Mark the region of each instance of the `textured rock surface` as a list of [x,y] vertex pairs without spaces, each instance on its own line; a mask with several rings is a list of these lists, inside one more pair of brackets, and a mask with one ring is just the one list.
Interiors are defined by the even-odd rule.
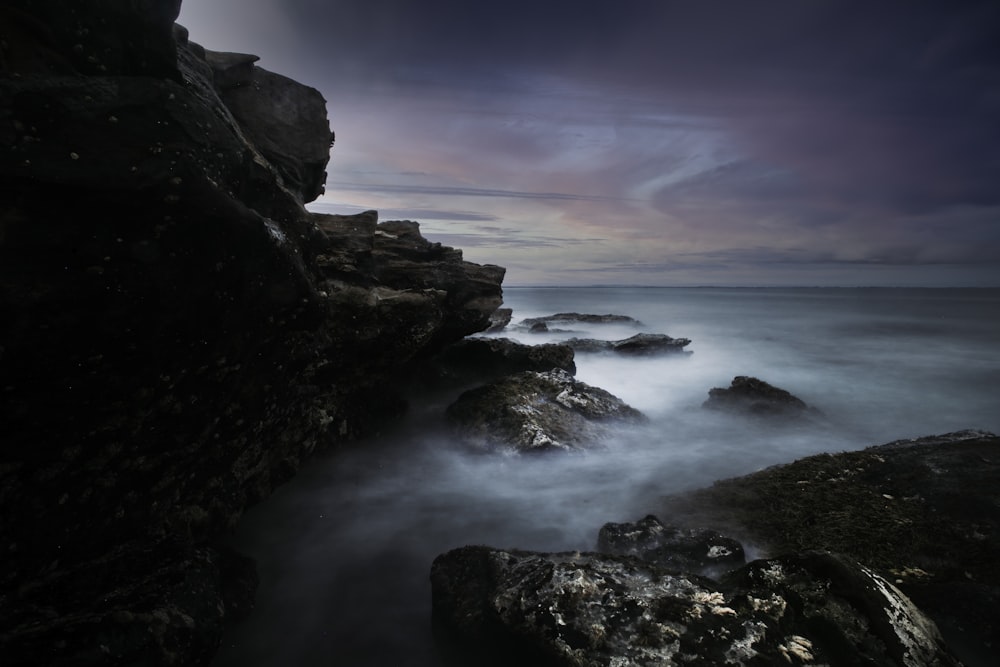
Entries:
[[525,372],[511,375],[484,386],[463,393],[448,409],[448,417],[464,437],[489,448],[506,449],[524,453],[583,449],[597,445],[608,433],[608,426],[625,421],[636,421],[644,419],[640,413],[606,391],[577,381],[565,371],[557,369],[547,372]]
[[709,397],[702,406],[709,409],[723,410],[765,417],[794,417],[819,414],[816,410],[787,391],[773,386],[754,377],[738,376],[733,379],[730,388],[714,388],[709,391]]
[[490,325],[486,331],[486,333],[493,333],[503,331],[509,324],[512,318],[513,312],[511,308],[497,308],[491,317]]
[[739,542],[712,530],[683,528],[664,525],[656,516],[648,515],[639,521],[626,523],[608,523],[602,526],[598,535],[597,550],[602,553],[633,556],[656,564],[669,569],[692,573],[716,575],[744,564],[745,558],[744,548]]
[[630,355],[648,355],[677,352],[682,352],[684,347],[690,344],[690,339],[684,338],[673,338],[664,334],[656,334],[640,333],[625,339],[614,341],[574,338],[569,339],[563,342],[578,352],[613,352]]
[[1000,436],[967,430],[947,435],[901,441],[853,452],[817,455],[744,477],[718,482],[710,488],[669,498],[659,512],[692,525],[711,525],[746,542],[758,543],[771,554],[821,548],[846,554],[892,581],[937,623],[951,646],[967,665],[994,665],[1000,633],[995,612],[1000,600]]
[[213,80],[222,101],[251,141],[280,175],[284,184],[304,202],[311,201],[323,193],[332,135],[326,120],[325,100],[317,90],[253,65],[254,56],[206,52],[206,60],[213,69]]
[[506,338],[466,338],[449,346],[433,358],[431,367],[435,375],[442,379],[457,382],[473,380],[481,382],[524,371],[536,371],[543,372],[558,368],[572,375],[576,372],[573,348],[560,344],[525,345]]
[[[231,75],[252,77],[240,90],[253,114],[236,117],[218,94],[214,68],[182,29],[172,29],[178,2],[25,2],[6,2],[0,14],[6,44],[0,66],[0,174],[7,193],[0,205],[0,522],[0,664],[36,664],[40,654],[57,663],[201,664],[209,659],[229,599],[252,587],[251,576],[224,576],[226,557],[210,543],[251,505],[289,477],[314,450],[353,438],[400,405],[390,389],[401,366],[486,326],[500,300],[503,269],[463,262],[460,252],[423,240],[415,223],[378,223],[374,213],[346,218],[310,215],[302,206],[321,173],[316,146],[330,147],[325,111],[310,88],[261,74],[245,56]],[[296,176],[261,140],[252,115],[306,128],[302,142],[286,144],[297,164],[311,165]],[[299,95],[312,101],[291,115],[282,107],[267,117],[268,105]]]
[[884,578],[850,560],[819,553],[752,562],[721,582],[674,572],[640,560],[588,553],[545,554],[498,550],[485,547],[466,547],[438,556],[431,569],[435,621],[470,643],[469,658],[473,663],[500,650],[509,663],[559,667],[668,665],[781,664],[921,666],[958,664],[945,649],[933,624]]

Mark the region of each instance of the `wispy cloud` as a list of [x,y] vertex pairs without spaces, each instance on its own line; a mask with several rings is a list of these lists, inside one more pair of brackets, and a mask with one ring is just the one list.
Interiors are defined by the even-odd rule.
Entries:
[[486,188],[433,185],[369,184],[329,181],[327,185],[328,190],[343,191],[355,191],[400,194],[435,195],[462,197],[477,197],[567,201],[626,201],[622,198],[572,193],[520,191]]
[[[994,0],[942,3],[774,0],[768,4],[699,2],[542,3],[513,0],[500,6],[441,0],[432,3],[292,0],[261,0],[261,12],[247,13],[239,0],[185,4],[185,14],[205,16],[227,48],[234,48],[228,16],[250,31],[265,68],[280,54],[280,71],[322,90],[337,134],[325,202],[365,199],[385,217],[426,220],[425,230],[474,249],[475,257],[509,266],[508,282],[523,272],[535,283],[597,273],[627,282],[629,272],[695,282],[729,267],[731,280],[753,280],[754,270],[800,279],[813,267],[827,280],[854,280],[850,272],[910,271],[913,276],[952,261],[978,267],[1000,285],[1000,98],[998,94],[1000,7]],[[202,27],[189,23],[194,38],[217,49]],[[508,231],[491,234],[476,227],[484,222]]]

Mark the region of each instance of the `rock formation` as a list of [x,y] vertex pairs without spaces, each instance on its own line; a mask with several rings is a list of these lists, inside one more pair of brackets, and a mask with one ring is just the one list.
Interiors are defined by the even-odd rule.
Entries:
[[745,563],[744,547],[737,541],[713,530],[685,528],[664,525],[656,516],[648,515],[639,521],[624,523],[607,523],[600,529],[597,542],[597,550],[602,553],[633,556],[659,565],[669,569],[698,574],[720,574],[727,569],[732,569]]
[[214,547],[213,540],[253,504],[290,476],[313,451],[362,435],[373,421],[400,408],[391,388],[401,367],[487,325],[501,298],[502,268],[464,263],[460,252],[424,240],[414,222],[378,223],[375,213],[344,217],[311,215],[302,205],[320,192],[331,136],[321,95],[312,89],[255,67],[254,57],[206,52],[175,25],[178,0],[129,3],[10,0],[0,10],[0,141],[0,171],[6,194],[0,205],[0,510],[0,653],[1,664],[203,664],[212,658],[225,617],[246,606],[246,563]]
[[643,420],[641,413],[606,391],[576,380],[564,370],[554,369],[548,372],[525,372],[507,376],[484,386],[464,392],[447,410],[448,417],[463,437],[489,449],[509,450],[524,453],[576,450],[598,445],[612,425]]
[[435,621],[468,643],[470,664],[482,664],[482,656],[502,652],[507,663],[551,667],[756,664],[877,665],[900,667],[960,665],[947,651],[934,625],[886,579],[851,560],[827,554],[811,553],[753,562],[720,581],[684,574],[636,559],[588,553],[541,554],[471,546],[450,551],[434,560],[431,576]]
[[722,410],[764,417],[798,417],[806,415],[817,415],[818,411],[787,391],[776,387],[754,377],[738,376],[733,379],[730,388],[714,388],[709,391],[709,397],[702,406],[709,409]]
[[450,384],[459,384],[473,382],[477,384],[524,371],[548,371],[559,368],[572,376],[576,371],[573,349],[566,345],[553,343],[537,345],[524,345],[508,338],[472,337],[457,342],[447,347],[439,354],[432,358],[426,368],[421,369],[420,380],[426,383],[431,377]]
[[640,333],[625,339],[614,341],[592,339],[570,338],[563,343],[579,352],[613,352],[629,355],[649,355],[678,352],[682,352],[684,347],[690,344],[690,339],[684,338],[673,338],[664,334],[658,334]]
[[994,665],[1000,632],[995,611],[1000,599],[1000,443],[1000,437],[989,433],[965,431],[950,434],[895,442],[858,451],[816,455],[739,478],[719,482],[708,488],[668,498],[658,512],[691,525],[711,526],[777,554],[818,548],[847,555],[894,583],[938,624],[945,638],[966,665]]
[[[995,610],[1000,589],[1000,486],[1000,438],[990,433],[968,431],[896,442],[855,452],[818,455],[665,499],[661,513],[687,525],[715,527],[763,548],[768,557],[739,567],[732,539],[714,531],[666,527],[653,515],[634,523],[604,525],[597,540],[600,553],[540,553],[469,546],[440,555],[431,568],[435,621],[452,636],[464,641],[466,658],[477,663],[499,654],[498,664],[568,665],[799,664],[927,666],[994,664],[997,633]],[[711,569],[713,579],[698,575],[710,563],[713,545],[734,553],[729,563]]]
[[486,333],[494,333],[502,331],[508,326],[512,318],[513,312],[511,308],[497,308],[491,317],[490,326],[487,328]]

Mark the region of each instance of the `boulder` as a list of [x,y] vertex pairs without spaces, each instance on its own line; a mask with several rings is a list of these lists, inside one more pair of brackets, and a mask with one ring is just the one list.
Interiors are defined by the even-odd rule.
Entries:
[[614,341],[574,338],[569,339],[563,342],[578,352],[614,352],[629,355],[650,355],[666,353],[682,352],[684,347],[690,344],[690,339],[684,338],[675,338],[662,334],[640,333],[626,339]]
[[819,549],[845,554],[894,583],[937,623],[949,644],[966,665],[994,665],[1000,628],[995,612],[1000,596],[1000,436],[975,430],[894,442],[857,451],[817,455],[665,499],[659,513],[690,525],[710,525],[763,548],[767,554]]
[[959,664],[944,646],[934,624],[887,580],[852,560],[819,552],[752,562],[721,581],[679,573],[633,558],[579,552],[548,554],[468,546],[436,557],[431,569],[432,603],[435,622],[446,632],[466,642],[469,664],[479,664],[487,657],[504,656],[500,663],[560,667],[655,665],[789,664],[882,665],[889,667],[951,666]]
[[626,523],[607,523],[600,530],[596,549],[602,553],[633,556],[669,569],[698,574],[718,574],[727,569],[732,569],[745,563],[745,554],[742,544],[713,530],[684,528],[664,525],[656,516],[649,515],[639,521]]
[[798,417],[808,415],[815,415],[819,412],[787,391],[773,386],[755,377],[738,376],[733,379],[730,388],[714,388],[709,391],[709,397],[703,404],[703,408],[727,411],[763,417]]
[[597,445],[608,435],[613,424],[642,421],[643,417],[639,412],[608,392],[575,380],[566,370],[554,369],[547,372],[529,371],[508,376],[484,386],[464,392],[447,410],[447,416],[462,436],[488,448],[525,453],[580,450]]

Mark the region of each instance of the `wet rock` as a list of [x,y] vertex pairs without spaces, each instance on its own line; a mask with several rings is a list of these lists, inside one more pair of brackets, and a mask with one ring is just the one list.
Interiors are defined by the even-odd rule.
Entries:
[[577,450],[598,445],[613,425],[643,420],[642,414],[608,392],[575,380],[569,373],[559,368],[546,372],[525,372],[511,375],[484,386],[464,392],[447,410],[448,418],[463,436],[490,449],[510,450],[522,453]]
[[563,342],[578,352],[614,352],[629,355],[652,355],[656,354],[682,352],[684,347],[690,344],[690,339],[684,338],[675,338],[662,334],[656,334],[640,333],[626,339],[614,341],[574,338],[569,339]]
[[607,523],[600,530],[596,549],[602,553],[633,556],[669,569],[702,574],[718,574],[746,563],[742,544],[713,530],[682,528],[664,525],[656,516],[649,515],[639,521],[627,523]]
[[843,553],[890,580],[936,622],[950,646],[966,665],[993,665],[1000,631],[994,611],[1000,600],[1000,460],[1000,436],[972,430],[943,435],[900,441],[856,451],[813,456],[743,477],[721,481],[705,489],[670,497],[660,509],[661,515],[675,517],[690,525],[710,525],[772,553],[820,549]]
[[787,391],[773,386],[754,377],[738,376],[733,379],[730,388],[714,388],[709,391],[709,397],[702,406],[709,409],[728,411],[766,417],[795,417],[809,415],[819,415],[818,411]]
[[576,372],[573,348],[560,344],[525,345],[507,338],[485,338],[466,338],[447,347],[428,364],[421,372],[424,379],[430,374],[442,381],[447,381],[453,384],[472,381],[479,383],[524,371],[548,371],[554,369],[561,369],[572,375]]
[[893,666],[959,665],[944,647],[934,625],[885,579],[848,559],[816,553],[752,562],[722,582],[674,572],[641,560],[589,553],[544,554],[469,546],[436,557],[431,569],[432,599],[435,622],[468,643],[470,660],[501,649],[525,664],[559,667],[606,665],[861,664]]
[[511,321],[513,312],[511,308],[497,308],[492,314],[490,318],[490,325],[485,331],[485,333],[496,333],[504,330]]

